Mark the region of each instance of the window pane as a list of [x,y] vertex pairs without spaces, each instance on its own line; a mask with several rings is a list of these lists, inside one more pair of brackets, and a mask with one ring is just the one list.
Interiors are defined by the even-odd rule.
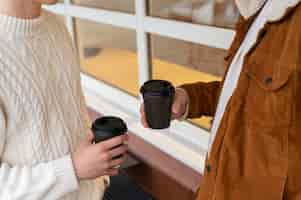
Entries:
[[[176,86],[186,83],[191,83],[201,81],[207,82],[220,80],[225,71],[224,64],[224,58],[226,54],[225,50],[218,49],[178,40],[155,35],[151,35],[153,75],[153,79],[162,79],[171,81]],[[210,124],[211,118],[207,118],[203,117],[203,118],[192,121],[202,127],[209,129],[211,125]]]
[[202,24],[215,26],[229,28],[234,28],[234,25],[239,15],[237,10],[235,6],[234,0],[163,0],[149,0],[150,15],[152,16],[182,21],[198,24]]
[[135,0],[73,0],[74,3],[79,5],[84,6],[95,8],[111,10],[124,12],[131,13],[135,13]]
[[83,20],[77,20],[76,23],[78,45],[80,53],[82,71],[98,79],[106,82],[134,95],[138,95],[138,68],[136,52],[136,38],[135,31],[116,27],[109,25],[100,24]]

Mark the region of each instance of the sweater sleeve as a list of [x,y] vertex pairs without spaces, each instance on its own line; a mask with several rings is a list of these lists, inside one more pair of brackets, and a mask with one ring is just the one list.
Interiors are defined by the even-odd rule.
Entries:
[[2,161],[2,155],[5,149],[6,133],[6,121],[5,113],[1,105],[0,116],[0,185],[0,199],[7,200],[53,200],[58,199],[71,192],[77,190],[78,184],[70,154],[62,158],[46,163],[41,163],[34,166],[29,166],[13,165]]
[[81,92],[80,90],[80,101],[81,113],[85,124],[88,129],[92,128],[91,127],[91,123],[92,123],[90,118],[87,106],[85,97],[83,93],[82,88],[80,88]]
[[221,82],[215,81],[216,82],[203,83],[205,82],[200,82],[192,84],[186,84],[179,87],[182,88],[187,92],[189,99],[189,103],[188,118],[198,118],[204,116],[214,116],[218,102],[219,95],[221,86]]

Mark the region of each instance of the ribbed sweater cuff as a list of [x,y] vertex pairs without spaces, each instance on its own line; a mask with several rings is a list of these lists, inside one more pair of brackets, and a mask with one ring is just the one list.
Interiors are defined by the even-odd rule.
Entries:
[[76,191],[79,187],[79,184],[75,173],[75,169],[74,169],[72,160],[70,155],[69,155],[54,161],[53,160],[52,165],[57,179],[58,185],[60,192],[64,193],[68,193]]

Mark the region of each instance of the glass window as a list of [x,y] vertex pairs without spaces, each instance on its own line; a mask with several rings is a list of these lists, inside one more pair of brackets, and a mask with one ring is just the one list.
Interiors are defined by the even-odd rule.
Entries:
[[83,6],[96,8],[103,9],[118,11],[130,13],[135,13],[135,0],[73,0],[73,1],[75,4]]
[[198,24],[202,24],[215,26],[227,28],[233,28],[236,21],[239,15],[237,10],[235,6],[234,0],[163,0],[149,0],[150,15],[152,16],[182,21]]
[[138,95],[138,68],[136,52],[136,35],[135,31],[111,26],[83,20],[76,20],[77,40],[81,61],[82,71],[96,78],[96,79],[104,81],[125,91],[133,95]]
[[[224,63],[224,57],[226,54],[225,50],[218,49],[178,40],[155,35],[151,35],[152,57],[153,73],[152,75],[154,79],[162,79],[171,81],[174,85],[178,86],[185,83],[190,83],[202,81],[207,82],[221,80],[222,76],[225,72]],[[211,125],[211,118],[207,117],[203,117],[203,118],[191,121],[204,128],[209,129]]]

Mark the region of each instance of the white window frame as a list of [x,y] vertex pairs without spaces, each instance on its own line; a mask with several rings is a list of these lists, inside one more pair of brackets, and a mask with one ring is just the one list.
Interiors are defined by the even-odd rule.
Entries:
[[[134,30],[136,31],[139,74],[138,75],[140,85],[151,78],[151,61],[147,35],[150,33],[172,38],[223,49],[228,49],[232,41],[235,34],[233,30],[214,27],[212,26],[200,25],[146,16],[146,0],[135,0],[135,14],[131,14],[115,11],[84,7],[76,5],[72,5],[71,0],[64,0],[64,3],[57,4],[53,6],[48,6],[45,8],[59,14],[66,16],[66,23],[73,39],[75,38],[74,21],[75,18],[88,20],[103,24],[107,24],[115,26]],[[140,124],[139,108],[140,104],[140,100],[128,94],[101,81],[95,79],[82,73],[82,83],[88,106],[104,114],[111,115],[117,115],[123,118],[127,122],[130,131],[153,145],[201,174],[204,168],[204,164],[210,133],[205,130],[187,122],[173,122],[170,129],[161,131],[156,131],[143,128]]]

